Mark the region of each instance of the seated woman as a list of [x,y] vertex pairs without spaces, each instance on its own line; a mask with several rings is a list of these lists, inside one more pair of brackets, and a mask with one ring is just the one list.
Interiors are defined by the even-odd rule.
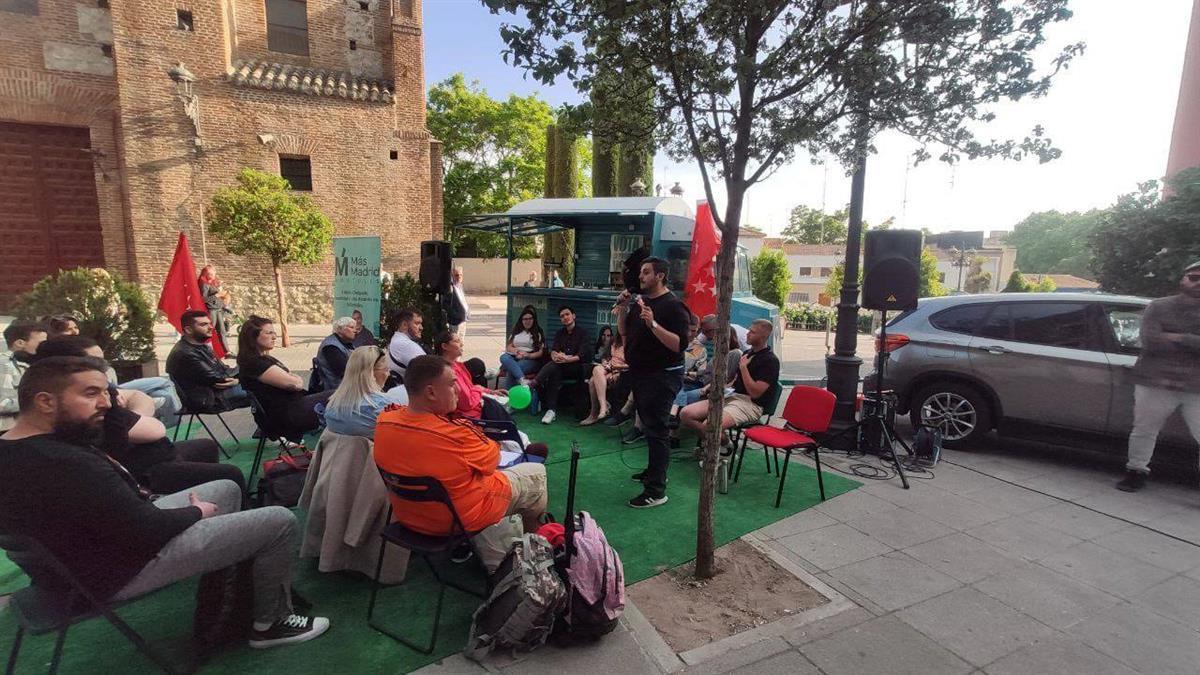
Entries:
[[387,353],[375,346],[363,346],[354,350],[350,355],[342,381],[327,402],[324,414],[327,429],[335,433],[373,438],[377,416],[388,406],[394,404],[406,405],[408,401],[407,393],[403,387],[397,387],[385,393],[382,388],[390,373]]
[[545,341],[544,334],[538,323],[535,309],[531,306],[526,306],[510,331],[505,351],[500,356],[500,361],[506,372],[505,380],[502,384],[506,389],[520,384],[528,384],[525,379],[538,371],[545,356]]
[[238,338],[237,361],[239,368],[239,378],[244,388],[258,399],[274,430],[289,440],[300,441],[305,433],[315,430],[321,425],[314,405],[327,401],[333,392],[329,390],[313,394],[306,395],[307,388],[302,378],[291,373],[283,363],[270,355],[275,346],[276,333],[272,319],[252,315],[241,327]]
[[[623,338],[619,335],[613,336],[611,328],[606,325],[601,332],[601,340],[598,344],[598,351],[601,355],[600,362],[594,366],[588,385],[591,403],[589,416],[580,422],[580,426],[589,426],[610,416],[610,406],[608,400],[609,387],[616,385],[628,366],[625,360]],[[617,393],[624,390],[617,388]]]
[[456,379],[457,401],[456,412],[466,417],[478,419],[512,421],[503,404],[490,396],[506,396],[507,389],[491,389],[474,383],[471,374],[464,364],[459,361],[463,352],[462,339],[456,334],[445,330],[436,337],[434,345],[436,351],[452,368]]

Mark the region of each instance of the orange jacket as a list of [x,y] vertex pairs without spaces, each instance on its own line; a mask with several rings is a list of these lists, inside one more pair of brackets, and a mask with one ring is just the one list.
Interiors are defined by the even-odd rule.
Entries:
[[[508,477],[498,470],[500,446],[468,420],[411,411],[407,406],[393,406],[381,413],[376,424],[374,454],[376,464],[385,471],[406,476],[430,476],[440,481],[447,490],[467,531],[478,531],[498,522],[505,514],[512,499]],[[413,529],[427,534],[442,535],[451,532],[452,521],[449,511],[441,504],[404,501],[390,494],[394,519]]]

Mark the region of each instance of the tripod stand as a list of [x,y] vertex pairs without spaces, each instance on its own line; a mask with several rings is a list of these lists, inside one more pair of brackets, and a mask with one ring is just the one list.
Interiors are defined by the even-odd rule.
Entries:
[[859,450],[858,439],[865,433],[877,432],[880,439],[880,451],[888,453],[905,489],[911,488],[895,448],[898,443],[910,457],[913,453],[910,446],[898,436],[893,425],[888,419],[884,411],[883,384],[888,353],[886,349],[887,343],[887,310],[881,310],[880,347],[877,351],[876,358],[875,388],[876,406],[870,410],[864,405],[862,419],[828,439],[832,440],[843,436],[848,433],[855,433],[855,448]]

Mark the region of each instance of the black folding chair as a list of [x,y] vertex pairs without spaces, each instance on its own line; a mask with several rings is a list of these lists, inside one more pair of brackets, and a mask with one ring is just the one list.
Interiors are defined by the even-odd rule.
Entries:
[[[449,586],[476,597],[486,598],[485,594],[457,584],[439,574],[432,557],[445,557],[478,533],[466,531],[446,489],[437,479],[430,477],[411,477],[390,473],[380,468],[379,472],[388,490],[404,501],[442,503],[452,516],[452,532],[445,536],[434,536],[415,531],[398,522],[390,522],[381,534],[380,549],[367,616],[370,627],[400,643],[423,654],[431,654],[436,644],[445,588]],[[435,605],[431,637],[427,645],[420,645],[377,623],[373,616],[378,593],[382,585],[379,581],[388,543],[407,549],[424,560],[438,584],[438,593]],[[387,520],[391,521],[392,512],[390,508]]]
[[247,391],[250,402],[251,414],[257,426],[254,436],[259,439],[247,484],[248,491],[251,496],[257,496],[259,491],[255,483],[255,477],[262,463],[267,442],[272,441],[282,444],[287,440],[280,431],[273,426],[260,402],[254,394]]
[[80,582],[60,560],[34,538],[20,535],[0,535],[0,548],[8,552],[10,558],[23,568],[49,571],[59,577],[67,590],[66,594],[54,593],[32,585],[12,594],[11,606],[16,610],[18,629],[7,661],[6,675],[14,673],[25,633],[40,635],[52,632],[58,633],[49,670],[51,674],[56,673],[60,664],[68,628],[72,625],[101,615],[158,667],[167,673],[190,672],[193,668],[178,670],[166,659],[149,646],[145,639],[115,613],[116,609],[141,599],[140,597],[118,602],[100,600]]
[[[184,425],[184,419],[187,418],[187,429],[184,435],[186,439],[190,437],[193,421],[199,421],[202,427],[212,440],[219,443],[214,434],[203,419],[202,415],[213,415],[217,417],[235,443],[240,443],[238,437],[232,432],[231,428],[221,415],[234,409],[209,409],[195,404],[184,397],[183,391],[172,378],[172,383],[180,394],[181,408],[178,412],[178,422],[172,440],[177,442],[181,429]],[[231,454],[222,446],[221,451],[225,458],[230,458]]]

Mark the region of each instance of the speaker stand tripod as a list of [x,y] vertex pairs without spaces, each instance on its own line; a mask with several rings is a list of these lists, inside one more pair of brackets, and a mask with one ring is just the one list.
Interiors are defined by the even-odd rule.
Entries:
[[904,489],[910,489],[910,485],[896,450],[896,445],[902,447],[908,456],[913,456],[913,450],[896,432],[893,424],[887,419],[883,404],[883,384],[887,357],[887,310],[881,310],[880,347],[876,353],[875,392],[877,404],[868,412],[865,404],[863,417],[852,425],[832,436],[828,440],[842,437],[850,432],[855,434],[855,449],[862,450],[857,441],[866,434],[878,430],[880,441],[880,452],[889,454]]

